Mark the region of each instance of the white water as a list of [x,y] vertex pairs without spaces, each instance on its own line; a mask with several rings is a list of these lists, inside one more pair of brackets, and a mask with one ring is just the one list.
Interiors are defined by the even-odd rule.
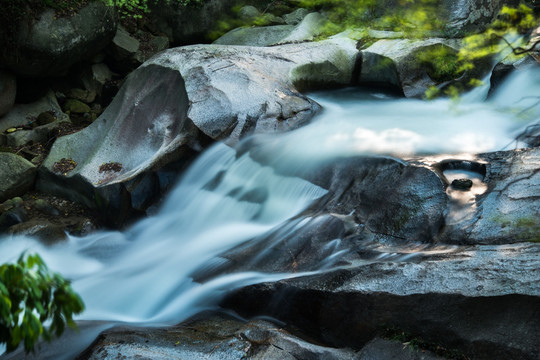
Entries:
[[[52,269],[73,280],[73,286],[85,301],[87,309],[78,319],[141,324],[174,324],[207,307],[214,305],[226,290],[263,281],[272,281],[300,274],[266,274],[248,271],[219,276],[201,284],[192,281],[193,271],[212,265],[212,260],[220,253],[277,229],[327,192],[300,178],[278,175],[271,166],[276,163],[294,169],[317,166],[318,162],[340,156],[379,154],[395,156],[409,156],[417,154],[460,153],[499,150],[513,143],[514,137],[529,124],[540,117],[540,106],[519,113],[538,100],[523,97],[540,94],[540,70],[515,75],[489,102],[462,101],[458,103],[446,100],[427,102],[417,100],[393,99],[383,94],[341,90],[312,96],[325,107],[324,113],[313,123],[299,130],[278,136],[261,137],[240,147],[262,154],[268,160],[265,167],[252,160],[247,153],[238,157],[236,151],[222,144],[215,146],[202,155],[185,175],[157,215],[140,222],[126,232],[102,232],[83,238],[70,238],[68,242],[48,248],[29,238],[7,238],[0,241],[0,263],[16,260],[22,251],[38,252]],[[329,258],[338,257],[344,250],[337,247],[335,253],[329,252]],[[302,222],[297,220],[294,230],[300,231]]]

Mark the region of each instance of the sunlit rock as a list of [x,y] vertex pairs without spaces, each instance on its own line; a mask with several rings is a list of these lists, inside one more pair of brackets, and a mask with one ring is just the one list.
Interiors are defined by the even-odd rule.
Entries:
[[537,215],[540,211],[540,204],[537,199],[540,195],[540,163],[539,159],[540,149],[535,149],[488,153],[479,156],[477,160],[485,164],[485,175],[483,180],[486,186],[486,191],[474,197],[469,203],[473,203],[475,208],[461,211],[469,211],[468,215],[455,221],[448,221],[444,231],[441,235],[441,240],[448,243],[471,244],[497,244],[527,241],[540,241],[540,220]]
[[[452,65],[445,62],[457,61],[456,55],[459,48],[459,41],[433,38],[425,40],[393,39],[387,39],[379,40],[368,48],[362,51],[362,65],[359,79],[361,83],[392,87],[402,91],[406,97],[422,97],[428,88],[441,84],[446,81],[458,78],[460,74],[448,74],[448,79],[444,78],[447,74],[441,74],[435,69],[430,69],[427,60],[444,56],[445,67]],[[424,53],[427,57],[422,59]]]

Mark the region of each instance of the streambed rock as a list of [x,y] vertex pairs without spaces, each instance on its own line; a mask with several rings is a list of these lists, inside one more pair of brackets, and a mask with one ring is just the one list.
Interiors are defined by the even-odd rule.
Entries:
[[253,320],[247,323],[221,316],[216,315],[200,320],[191,320],[179,326],[170,328],[152,329],[120,328],[107,331],[101,334],[95,342],[76,359],[100,359],[137,358],[142,357],[152,359],[214,359],[218,360],[227,359],[291,359],[323,359],[327,360],[348,359],[359,359],[358,355],[351,349],[337,349],[313,344],[292,335],[285,330],[274,324],[261,320]]
[[[337,39],[328,41],[264,48],[203,45],[171,49],[156,56],[132,73],[109,107],[94,123],[78,133],[58,139],[40,170],[38,188],[43,192],[60,194],[91,207],[103,209],[106,215],[123,220],[131,210],[144,211],[160,192],[159,170],[166,164],[184,162],[210,140],[226,140],[232,144],[248,134],[279,132],[294,129],[308,122],[321,107],[298,92],[297,88],[307,89],[319,87],[351,84],[357,51],[353,41],[346,39]],[[76,162],[76,167],[67,172],[55,172],[55,164],[63,160]],[[101,171],[103,164],[119,163],[118,171]]]
[[540,220],[537,216],[540,212],[540,204],[538,200],[540,196],[540,148],[533,148],[501,152],[487,153],[478,155],[477,162],[484,166],[484,181],[485,191],[475,197],[472,211],[466,216],[456,221],[448,221],[440,237],[441,242],[457,244],[498,244],[540,240]]
[[295,326],[332,346],[360,346],[379,334],[391,329],[402,332],[449,349],[455,349],[474,359],[537,359],[540,355],[536,340],[540,325],[537,319],[540,308],[540,273],[537,265],[540,260],[540,247],[537,243],[499,246],[480,246],[458,249],[446,254],[442,250],[408,262],[358,262],[344,268],[317,275],[252,286],[240,290],[230,296],[223,304],[245,316],[268,314]]

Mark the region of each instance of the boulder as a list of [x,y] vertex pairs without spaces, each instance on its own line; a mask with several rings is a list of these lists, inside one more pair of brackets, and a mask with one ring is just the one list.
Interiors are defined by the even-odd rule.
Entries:
[[[47,140],[52,132],[62,123],[70,121],[69,116],[64,113],[60,107],[53,92],[49,91],[46,96],[33,103],[27,104],[17,104],[7,115],[0,119],[0,144],[3,144],[15,147],[32,143],[40,143]],[[50,122],[51,118],[54,121]]]
[[442,0],[440,7],[440,13],[444,23],[444,31],[447,36],[463,36],[472,33],[478,33],[484,31],[487,27],[496,17],[504,5],[513,6],[518,5],[519,1],[515,0],[496,0],[488,1],[476,0],[472,1],[468,0]]
[[232,45],[259,46],[270,46],[282,44],[302,42],[307,41],[311,41],[320,33],[325,20],[321,14],[317,13],[310,13],[304,17],[302,21],[296,25],[282,25],[255,27],[241,27],[232,30],[216,40],[213,44]]
[[101,334],[98,338],[78,359],[102,359],[135,358],[141,357],[155,359],[239,359],[285,359],[289,360],[298,359],[357,359],[357,354],[351,349],[337,349],[314,344],[293,335],[276,324],[261,320],[255,320],[244,322],[219,315],[215,315],[210,317],[197,320],[191,320],[181,325],[169,328],[150,328],[142,329],[121,327],[109,330]]
[[[436,71],[430,72],[426,62],[422,60],[422,54],[439,53],[448,54],[450,62],[455,57],[459,49],[459,43],[455,40],[435,38],[425,40],[393,39],[379,40],[368,48],[362,51],[362,60],[361,73],[359,79],[361,83],[381,85],[399,89],[408,97],[422,97],[428,88],[439,85],[449,80],[440,79]],[[427,56],[433,59],[434,56]]]
[[2,170],[0,173],[0,203],[5,201],[10,198],[21,195],[27,191],[33,188],[35,178],[37,169],[33,164],[21,157],[11,153],[4,152],[0,152],[0,167]]
[[81,80],[84,86],[87,91],[96,93],[97,95],[101,95],[103,88],[105,84],[112,80],[115,75],[109,68],[106,64],[102,63],[98,63],[92,65],[83,71],[81,75]]
[[40,15],[38,20],[30,26],[22,24],[15,36],[17,51],[4,51],[0,57],[0,63],[17,74],[24,76],[38,77],[62,75],[75,63],[92,57],[104,48],[112,39],[116,30],[116,24],[115,12],[101,1],[92,1],[71,17],[57,17],[53,9],[47,9]]
[[540,241],[540,219],[536,216],[540,211],[540,205],[537,200],[540,195],[540,173],[539,148],[481,154],[476,161],[482,166],[480,174],[483,178],[484,192],[473,194],[471,199],[472,209],[468,215],[455,218],[447,217],[445,229],[440,236],[440,241],[447,243],[462,244],[498,244],[528,241]]
[[14,104],[16,95],[16,78],[10,71],[0,70],[0,118],[6,114],[10,111]]
[[251,286],[237,291],[223,302],[223,306],[236,310],[243,316],[262,315],[271,316],[300,328],[310,336],[332,346],[340,347],[351,346],[360,347],[378,334],[387,333],[389,329],[450,350],[456,350],[469,358],[480,359],[537,359],[540,355],[537,340],[540,323],[534,319],[540,310],[540,292],[538,266],[540,259],[540,247],[537,243],[495,246],[476,246],[468,248],[443,249],[426,251],[423,256],[419,253],[409,261],[385,261],[383,257],[369,261],[356,261],[343,268],[316,275]]
[[[38,187],[46,192],[60,193],[94,207],[109,209],[111,216],[123,213],[134,204],[133,193],[143,196],[135,202],[147,206],[159,189],[157,176],[152,175],[166,164],[184,159],[208,139],[225,140],[232,144],[248,134],[286,131],[296,128],[309,121],[319,109],[319,105],[298,92],[294,87],[301,85],[304,89],[326,80],[325,86],[350,84],[355,63],[356,50],[353,41],[341,39],[321,42],[265,48],[202,45],[171,49],[152,58],[131,75],[106,111],[90,126],[78,133],[58,139],[41,169]],[[54,164],[68,157],[78,165],[67,174],[54,172]],[[123,164],[120,171],[100,171],[100,166],[112,162]],[[137,191],[138,186],[152,191]],[[318,68],[333,70],[315,72]]]
[[299,8],[294,11],[288,14],[283,15],[283,18],[287,25],[296,25],[300,23],[310,12],[308,9],[303,8]]

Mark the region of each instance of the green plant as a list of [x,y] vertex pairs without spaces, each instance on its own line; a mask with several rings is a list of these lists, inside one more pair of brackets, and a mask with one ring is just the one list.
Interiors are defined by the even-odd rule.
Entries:
[[[40,336],[49,341],[55,336],[61,336],[66,326],[75,327],[72,315],[80,313],[84,310],[84,305],[81,299],[72,289],[69,282],[58,274],[51,273],[41,258],[37,255],[23,255],[13,264],[4,264],[0,266],[0,344],[5,343],[7,352],[14,351],[22,342],[27,352],[32,351]],[[47,321],[51,321],[48,328],[43,325]]]

